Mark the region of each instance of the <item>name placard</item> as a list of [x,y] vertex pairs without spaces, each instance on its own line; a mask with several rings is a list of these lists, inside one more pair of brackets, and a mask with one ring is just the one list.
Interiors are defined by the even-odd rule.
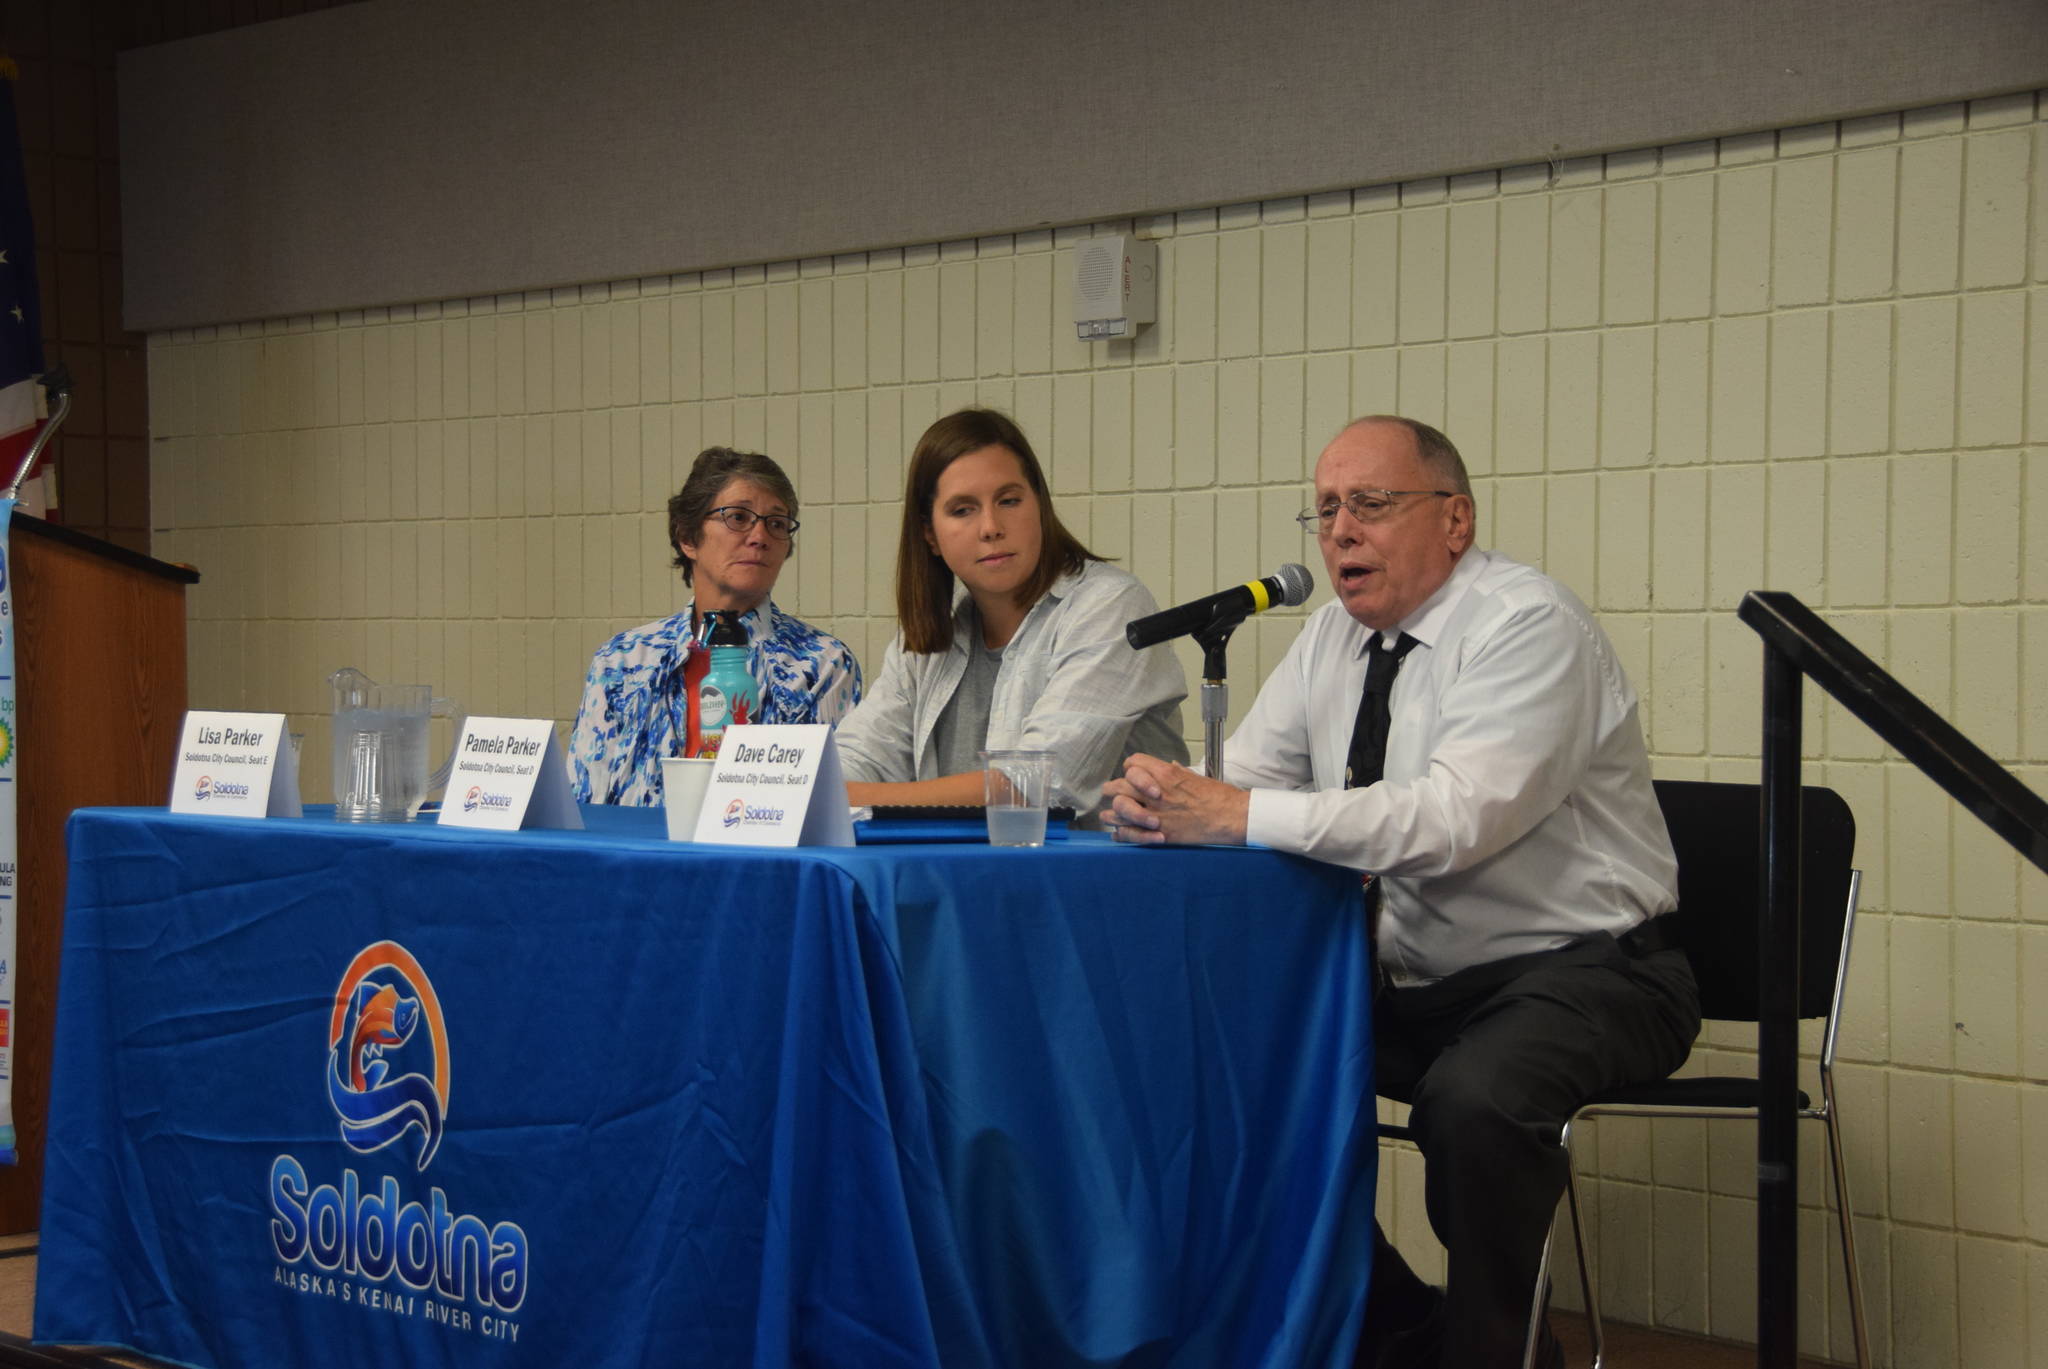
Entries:
[[739,725],[727,731],[697,819],[695,842],[770,847],[853,846],[854,838],[843,777],[830,724],[802,725]]
[[471,716],[457,741],[453,765],[437,821],[439,825],[497,830],[543,829],[580,830],[584,823],[571,797],[562,746],[551,720]]
[[171,812],[260,818],[302,816],[296,757],[289,743],[285,714],[208,711],[188,711],[181,735],[168,806]]

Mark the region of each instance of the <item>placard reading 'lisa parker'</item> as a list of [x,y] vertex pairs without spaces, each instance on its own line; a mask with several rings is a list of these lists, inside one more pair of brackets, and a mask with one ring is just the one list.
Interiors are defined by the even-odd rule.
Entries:
[[854,838],[843,777],[830,725],[737,725],[727,731],[698,816],[695,842],[770,847],[819,846],[853,846]]
[[295,754],[288,742],[285,714],[189,711],[181,735],[168,806],[171,812],[260,818],[270,816],[299,818],[302,814]]
[[551,720],[470,716],[457,743],[452,767],[438,819],[439,825],[500,830],[537,829],[582,830],[583,821],[571,797],[562,746]]

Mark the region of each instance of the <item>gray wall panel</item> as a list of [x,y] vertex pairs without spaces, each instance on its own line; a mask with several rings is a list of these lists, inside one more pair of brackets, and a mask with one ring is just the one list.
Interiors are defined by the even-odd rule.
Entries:
[[121,55],[120,71],[128,326],[143,330],[517,290],[932,241],[1362,185],[1764,129],[2048,86],[2048,6],[2041,0],[1733,0],[1689,7],[1638,0],[1366,0],[1348,4],[1270,0],[1054,0],[997,11],[940,0],[878,0],[857,6],[770,0],[743,7],[630,0],[373,0]]

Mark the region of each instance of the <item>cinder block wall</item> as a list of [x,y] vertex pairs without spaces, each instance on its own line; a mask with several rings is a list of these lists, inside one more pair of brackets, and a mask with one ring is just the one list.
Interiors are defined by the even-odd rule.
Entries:
[[72,380],[72,410],[47,450],[45,467],[57,475],[42,491],[56,521],[137,551],[149,551],[149,486],[144,339],[121,324],[123,251],[114,93],[115,49],[129,34],[128,14],[77,0],[31,0],[9,5],[0,24],[0,51],[19,65],[12,93],[19,125],[25,189],[35,230],[34,247],[46,361],[66,366]]
[[[675,610],[660,510],[701,446],[728,442],[773,453],[798,480],[804,527],[777,600],[878,660],[887,635],[904,453],[930,418],[971,401],[1010,409],[1047,455],[1061,514],[1096,550],[1122,558],[1167,604],[1316,553],[1292,521],[1318,448],[1349,414],[1395,409],[1446,427],[1476,474],[1483,539],[1562,578],[1597,608],[1635,678],[1660,776],[1753,779],[1759,739],[1759,646],[1732,610],[1754,586],[1796,592],[2039,790],[2048,782],[2048,320],[2048,121],[2033,95],[1594,158],[1081,227],[681,276],[170,333],[150,339],[154,551],[203,569],[190,601],[194,706],[287,710],[309,735],[307,798],[327,797],[325,673],[353,663],[380,679],[429,680],[477,712],[569,719],[590,649],[616,630]],[[1879,1362],[1903,1366],[2048,1362],[2048,883],[1833,705],[1813,702],[1806,732],[1812,772],[1855,806],[1866,884],[1842,1074],[1854,1197]],[[1739,1126],[1604,1121],[1582,1149],[1611,1315],[1738,1339],[1754,1332],[1752,1140]],[[1080,345],[1066,322],[1072,241],[1132,229],[1161,242],[1162,320],[1130,344]],[[1803,1338],[1808,1351],[1846,1359],[1850,1350],[1817,1134],[1804,1150]],[[1381,1211],[1424,1268],[1435,1265],[1413,1153],[1384,1152]],[[1232,651],[1239,710],[1299,628],[1299,613],[1247,625]],[[1688,1069],[1744,1068],[1754,1034],[1720,1027],[1705,1035]]]

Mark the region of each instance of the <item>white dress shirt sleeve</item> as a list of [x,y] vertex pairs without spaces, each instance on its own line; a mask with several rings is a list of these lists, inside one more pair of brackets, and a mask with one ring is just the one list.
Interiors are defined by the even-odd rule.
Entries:
[[[1223,775],[1227,782],[1253,791],[1252,805],[1256,811],[1261,790],[1307,790],[1314,786],[1313,751],[1316,737],[1308,681],[1317,654],[1310,648],[1316,635],[1313,623],[1298,634],[1283,658],[1259,690],[1242,721],[1225,742]],[[1260,844],[1274,845],[1253,832],[1247,838]]]
[[[1420,773],[1403,774],[1391,742],[1387,779],[1366,789],[1286,792],[1279,788],[1256,787],[1249,804],[1248,839],[1360,870],[1415,877],[1441,876],[1468,868],[1509,846],[1557,809],[1583,778],[1608,716],[1621,714],[1598,647],[1582,624],[1553,600],[1536,599],[1507,608],[1493,624],[1467,631],[1448,648],[1457,659],[1430,661],[1428,673],[1405,670],[1395,685],[1395,729],[1429,709],[1427,755]],[[1315,733],[1304,679],[1282,681],[1273,711],[1296,714],[1281,730],[1283,743],[1299,739],[1304,754]],[[1267,766],[1291,769],[1295,752],[1277,749]],[[1299,775],[1277,775],[1287,791],[1301,788]],[[1246,777],[1259,774],[1248,756]],[[1416,696],[1433,685],[1434,698]],[[1266,729],[1280,721],[1260,719]]]

